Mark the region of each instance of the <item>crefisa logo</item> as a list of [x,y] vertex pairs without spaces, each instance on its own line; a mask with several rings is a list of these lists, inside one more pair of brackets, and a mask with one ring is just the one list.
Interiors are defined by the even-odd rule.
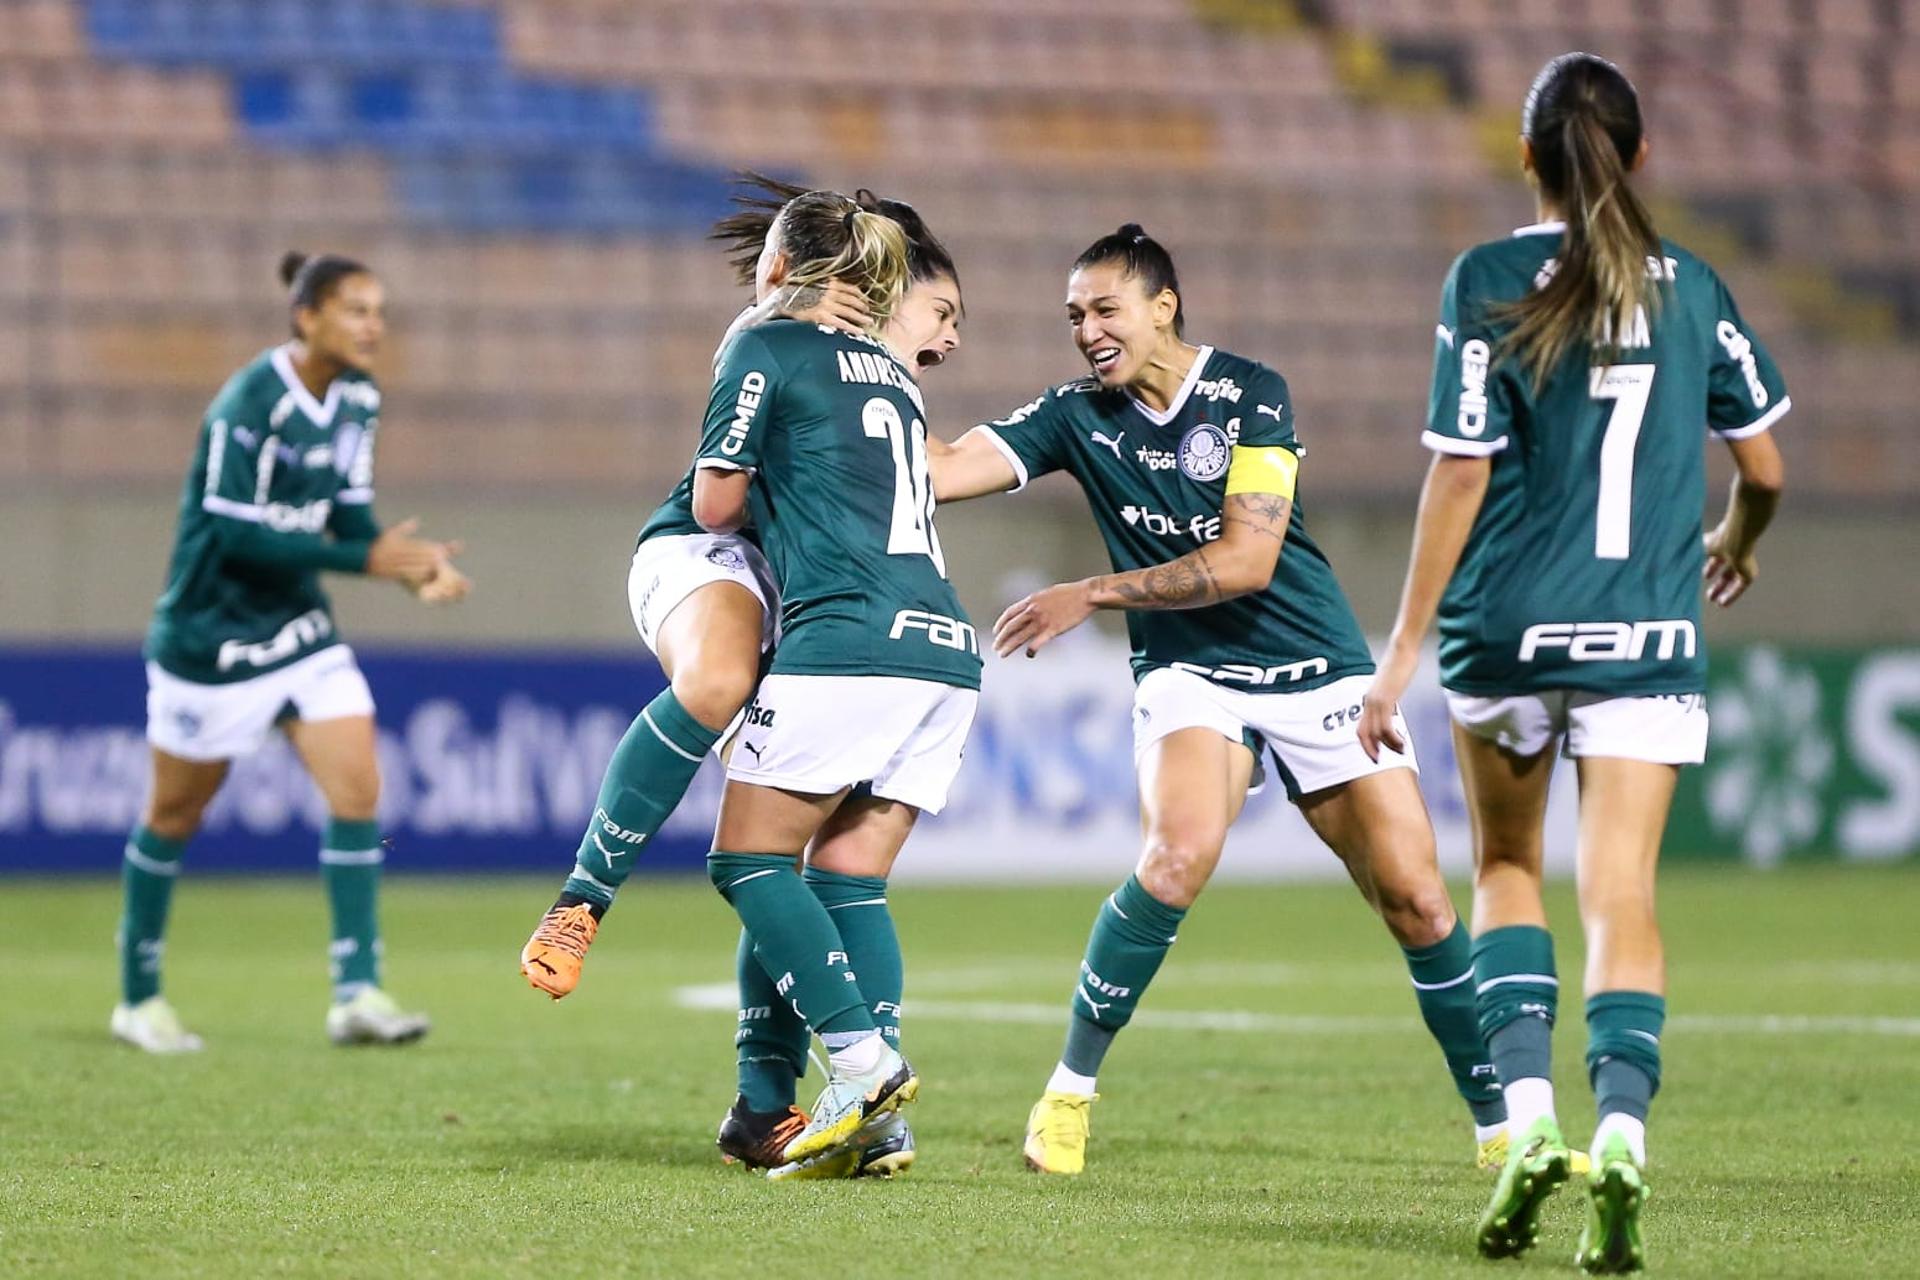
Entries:
[[1229,440],[1224,430],[1211,424],[1202,423],[1193,427],[1182,437],[1178,449],[1178,463],[1183,473],[1198,481],[1211,481],[1223,475],[1228,468],[1230,456]]

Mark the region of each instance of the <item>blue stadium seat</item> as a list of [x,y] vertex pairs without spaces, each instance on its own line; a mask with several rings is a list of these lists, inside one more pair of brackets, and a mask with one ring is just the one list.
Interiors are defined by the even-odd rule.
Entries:
[[212,68],[230,76],[236,116],[253,140],[269,146],[304,148],[368,147],[391,155],[397,190],[409,209],[426,221],[475,229],[656,230],[703,225],[725,207],[726,174],[666,157],[658,150],[649,100],[642,90],[519,74],[506,60],[497,14],[487,7],[416,0],[85,0],[86,30],[100,55],[161,66]]

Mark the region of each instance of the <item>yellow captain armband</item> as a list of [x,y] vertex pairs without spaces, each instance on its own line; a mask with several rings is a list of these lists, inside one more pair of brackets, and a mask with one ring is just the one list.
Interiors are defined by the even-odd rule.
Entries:
[[1225,492],[1229,496],[1240,493],[1274,493],[1291,501],[1294,496],[1299,463],[1298,454],[1283,446],[1236,446],[1232,451]]

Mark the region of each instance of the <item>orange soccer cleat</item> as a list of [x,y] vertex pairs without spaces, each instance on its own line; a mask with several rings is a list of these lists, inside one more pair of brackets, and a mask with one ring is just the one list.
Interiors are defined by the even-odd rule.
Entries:
[[531,985],[558,1000],[573,991],[579,980],[586,952],[597,932],[599,922],[587,904],[576,903],[571,905],[556,905],[548,911],[522,951],[520,969]]

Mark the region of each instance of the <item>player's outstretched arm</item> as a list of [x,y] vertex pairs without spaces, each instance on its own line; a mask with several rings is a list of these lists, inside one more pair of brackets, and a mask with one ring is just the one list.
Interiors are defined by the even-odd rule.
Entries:
[[1407,745],[1393,723],[1395,711],[1417,668],[1420,650],[1485,497],[1492,466],[1490,458],[1436,453],[1423,486],[1409,565],[1396,620],[1378,670],[1364,700],[1358,732],[1363,749],[1376,761],[1382,744],[1395,751],[1404,751]]
[[1023,647],[1030,658],[1051,639],[1081,624],[1095,609],[1158,610],[1201,608],[1265,589],[1271,581],[1280,556],[1292,508],[1291,499],[1276,493],[1233,493],[1224,499],[1221,537],[1176,560],[1138,570],[1109,574],[1046,588],[1010,606],[995,624],[995,651],[1004,658]]
[[1769,431],[1751,437],[1727,441],[1738,471],[1732,485],[1727,510],[1720,524],[1705,535],[1706,562],[1704,575],[1706,598],[1723,608],[1733,605],[1757,577],[1756,545],[1775,514],[1784,484],[1784,461]]
[[951,444],[929,433],[926,443],[929,471],[936,502],[955,502],[1015,488],[1021,480],[1013,464],[981,429],[975,427]]

